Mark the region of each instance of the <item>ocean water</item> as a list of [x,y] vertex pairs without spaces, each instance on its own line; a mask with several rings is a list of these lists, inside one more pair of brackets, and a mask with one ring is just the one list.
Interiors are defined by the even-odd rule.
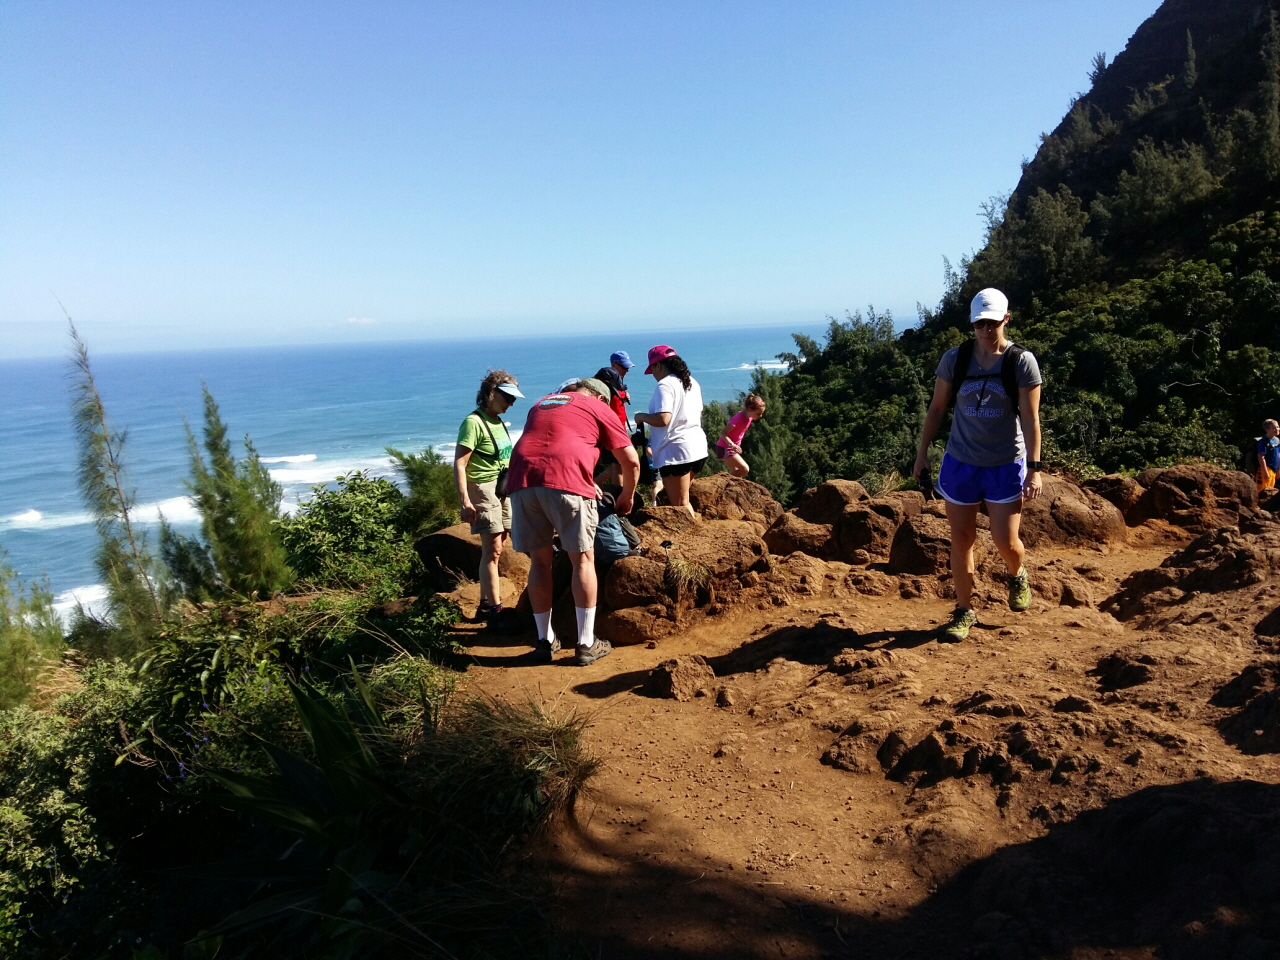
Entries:
[[[565,378],[592,375],[616,349],[626,349],[639,364],[628,377],[635,410],[646,406],[655,381],[642,375],[645,352],[655,342],[672,343],[686,359],[707,400],[729,400],[748,388],[755,364],[781,370],[776,354],[793,349],[792,332],[820,336],[823,325],[797,327],[720,329],[663,334],[628,333],[566,337],[469,339],[94,356],[89,342],[93,370],[113,429],[126,431],[125,459],[140,518],[153,526],[162,515],[178,529],[194,530],[199,520],[184,490],[189,464],[183,421],[202,429],[201,383],[209,385],[233,439],[249,435],[293,509],[315,486],[357,469],[393,477],[385,446],[416,452],[432,446],[450,457],[459,422],[473,408],[476,388],[488,368],[504,368],[516,375],[530,400],[554,390]],[[23,579],[47,578],[62,609],[102,597],[93,563],[96,535],[76,487],[76,450],[69,412],[70,364],[65,360],[0,361],[0,547]],[[528,401],[520,401],[507,416],[516,431],[522,425]]]

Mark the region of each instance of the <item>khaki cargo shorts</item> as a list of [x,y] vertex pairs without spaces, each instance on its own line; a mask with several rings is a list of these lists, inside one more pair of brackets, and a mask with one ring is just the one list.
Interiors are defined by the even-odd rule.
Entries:
[[471,525],[471,534],[499,534],[512,529],[510,498],[500,499],[496,493],[496,480],[485,483],[467,482],[468,497],[476,510],[476,520]]
[[584,553],[593,550],[598,517],[596,499],[549,488],[533,487],[514,491],[511,496],[512,510],[512,545],[517,552],[528,553],[550,546],[555,534],[559,534],[561,547],[568,552]]

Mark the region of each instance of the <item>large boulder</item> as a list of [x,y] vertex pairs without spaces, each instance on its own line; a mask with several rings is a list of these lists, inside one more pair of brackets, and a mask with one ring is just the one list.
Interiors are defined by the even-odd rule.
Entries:
[[1127,518],[1128,511],[1138,503],[1145,489],[1133,478],[1115,474],[1084,481],[1081,487],[1098,495],[1114,504]]
[[1025,545],[1033,547],[1048,543],[1081,544],[1123,541],[1128,536],[1124,516],[1115,504],[1089,489],[1083,489],[1065,478],[1052,475],[1042,475],[1042,496],[1023,504],[1020,532]]
[[920,513],[919,505],[895,499],[885,499],[875,498],[849,507],[833,526],[833,537],[826,547],[826,554],[829,559],[853,562],[859,550],[881,558],[887,557],[895,532],[907,515],[908,506],[915,506],[915,516]]
[[795,515],[807,522],[817,524],[835,524],[847,509],[872,498],[859,482],[841,479],[831,479],[824,482],[804,493],[794,510]]
[[833,525],[829,523],[813,523],[802,519],[793,512],[781,514],[764,535],[764,541],[772,553],[785,556],[798,551],[817,557],[825,557],[827,553],[827,546],[833,535]]
[[[427,586],[437,592],[446,592],[456,589],[461,582],[477,580],[481,555],[480,535],[472,534],[468,524],[457,524],[419,539],[414,546],[424,568]],[[499,560],[499,573],[521,587],[528,580],[529,558],[511,549],[509,542]]]
[[950,541],[950,530],[948,520],[923,514],[905,520],[897,529],[890,548],[888,569],[891,573],[929,575],[944,573],[949,569]]
[[1205,465],[1180,465],[1163,469],[1154,468],[1141,472],[1136,479],[1143,489],[1142,495],[1126,513],[1126,520],[1131,526],[1154,519],[1195,530],[1206,531],[1221,526],[1235,526],[1241,515],[1257,510],[1258,498],[1255,483],[1246,473]]
[[744,521],[752,524],[761,535],[783,512],[782,506],[773,498],[765,487],[745,479],[736,478],[728,473],[720,473],[705,478],[695,479],[690,486],[690,501],[695,511],[705,519]]
[[652,605],[646,608],[634,607],[605,612],[596,618],[596,634],[616,646],[656,643],[672,633],[677,625],[668,617],[666,608],[658,605]]
[[645,606],[656,603],[664,603],[667,599],[667,590],[665,574],[665,564],[643,556],[621,558],[612,564],[604,580],[603,603],[607,609],[620,609]]

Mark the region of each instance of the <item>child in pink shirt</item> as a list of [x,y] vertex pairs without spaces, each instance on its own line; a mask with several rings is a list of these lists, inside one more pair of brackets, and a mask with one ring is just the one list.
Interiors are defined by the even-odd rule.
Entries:
[[724,462],[733,476],[741,478],[746,476],[750,468],[742,456],[741,444],[747,430],[753,421],[760,418],[765,413],[765,402],[756,394],[750,392],[745,399],[744,408],[730,419],[721,434],[716,444],[717,458]]

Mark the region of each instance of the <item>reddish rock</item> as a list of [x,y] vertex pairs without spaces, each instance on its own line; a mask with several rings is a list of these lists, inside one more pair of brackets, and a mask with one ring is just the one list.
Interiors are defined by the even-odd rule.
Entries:
[[835,524],[847,509],[871,498],[863,486],[859,482],[833,478],[804,493],[794,511],[795,515],[802,520],[814,524]]
[[1125,515],[1138,502],[1145,489],[1133,478],[1115,474],[1084,481],[1081,488],[1091,491],[1109,501]]
[[1046,543],[1076,544],[1116,542],[1127,538],[1127,530],[1124,516],[1115,505],[1098,494],[1080,487],[1062,477],[1044,475],[1041,496],[1022,505],[1021,536],[1026,546],[1033,547]]
[[900,574],[939,574],[949,570],[950,531],[948,522],[944,519],[924,514],[920,516],[906,519],[898,528],[891,543],[888,568],[890,572]]
[[657,605],[646,608],[634,607],[607,612],[597,617],[596,634],[616,646],[656,643],[675,631],[675,624],[667,617],[665,608]]
[[684,701],[692,699],[700,692],[707,693],[715,685],[715,674],[705,658],[695,654],[675,658],[664,662],[650,672],[647,687],[649,695]]
[[803,552],[813,556],[822,557],[827,553],[827,545],[832,537],[832,525],[828,523],[822,524],[805,521],[795,514],[790,512],[782,514],[764,534],[764,541],[772,553],[785,556],[797,551]]
[[896,531],[906,514],[901,504],[895,501],[870,500],[847,510],[834,526],[832,539],[824,547],[825,554],[833,559],[839,559],[845,562],[855,562],[855,553],[860,550],[878,557],[887,557]]
[[[448,592],[464,581],[477,579],[481,554],[480,537],[470,533],[469,524],[458,524],[436,532],[418,540],[415,549],[425,570],[427,584],[436,592]],[[529,558],[513,550],[508,546],[499,559],[499,573],[521,586],[528,580]]]
[[604,580],[603,603],[607,609],[620,609],[662,603],[667,597],[664,564],[645,557],[624,557],[612,564]]
[[1241,515],[1256,510],[1258,503],[1257,490],[1251,478],[1239,471],[1230,471],[1206,465],[1180,465],[1165,469],[1149,469],[1139,474],[1137,481],[1145,489],[1138,501],[1126,513],[1127,523],[1135,525],[1154,518],[1174,525],[1201,530],[1237,524]]
[[726,472],[705,478],[695,479],[690,486],[690,500],[695,511],[705,519],[744,521],[758,526],[758,533],[763,533],[783,512],[782,506],[774,499],[765,487],[745,479],[736,478]]

